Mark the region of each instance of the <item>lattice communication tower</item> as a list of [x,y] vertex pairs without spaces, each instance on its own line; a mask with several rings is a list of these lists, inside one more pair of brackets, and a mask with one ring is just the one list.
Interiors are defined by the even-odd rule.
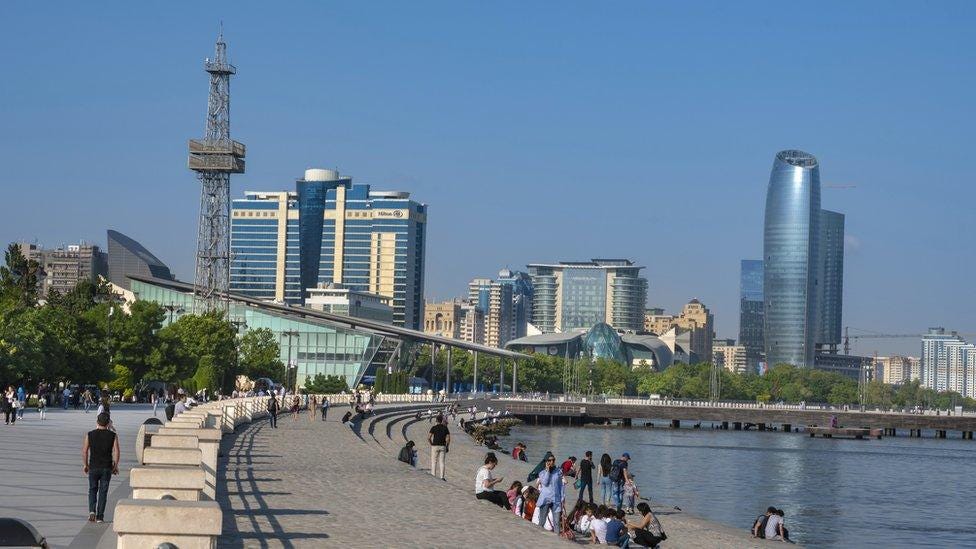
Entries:
[[194,289],[205,310],[227,312],[228,302],[226,297],[229,286],[230,254],[230,174],[245,172],[245,145],[230,138],[230,76],[236,73],[236,67],[228,63],[225,43],[221,31],[216,41],[214,58],[205,60],[204,70],[211,75],[205,138],[189,140],[189,152],[188,167],[197,173],[201,184],[201,196]]

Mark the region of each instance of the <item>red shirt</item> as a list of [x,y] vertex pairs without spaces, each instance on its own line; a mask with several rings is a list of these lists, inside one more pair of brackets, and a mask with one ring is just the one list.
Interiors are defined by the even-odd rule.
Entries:
[[564,476],[569,473],[572,469],[574,465],[572,461],[567,459],[567,460],[563,462],[561,466],[562,472]]

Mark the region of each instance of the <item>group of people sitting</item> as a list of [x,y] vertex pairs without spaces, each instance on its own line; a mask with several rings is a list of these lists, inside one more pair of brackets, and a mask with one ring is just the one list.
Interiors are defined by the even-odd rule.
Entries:
[[[493,476],[498,460],[494,452],[488,452],[475,478],[475,498],[489,501],[549,531],[553,531],[567,539],[576,540],[578,536],[593,543],[628,547],[632,544],[655,548],[666,536],[660,524],[647,503],[641,502],[635,506],[639,517],[635,522],[627,521],[627,514],[625,510],[585,502],[581,497],[569,513],[562,513],[565,504],[563,466],[556,466],[554,456],[547,454],[543,467],[537,474],[535,482],[530,480],[525,484],[519,481],[512,482],[506,492],[496,488],[505,479]],[[513,458],[524,452],[524,445],[518,444],[513,452]],[[568,460],[569,468],[573,467],[572,461]]]
[[790,542],[788,529],[785,527],[784,514],[783,510],[770,505],[765,513],[760,515],[756,518],[752,527],[752,537]]

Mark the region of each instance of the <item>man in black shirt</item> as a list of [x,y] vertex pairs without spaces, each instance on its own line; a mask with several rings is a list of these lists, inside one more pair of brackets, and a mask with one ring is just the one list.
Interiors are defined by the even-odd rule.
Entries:
[[592,461],[592,451],[586,451],[584,459],[579,463],[579,477],[580,485],[578,501],[583,501],[584,490],[589,489],[589,503],[593,504],[593,481],[592,472],[595,468],[595,467]]
[[445,460],[451,439],[450,434],[443,415],[438,414],[435,424],[431,428],[428,435],[428,441],[431,447],[431,472],[433,476],[438,477],[445,481]]
[[97,428],[87,433],[82,446],[83,470],[89,477],[89,522],[103,522],[107,496],[111,475],[119,473],[118,467],[120,458],[119,440],[117,434],[108,428],[110,424],[109,413],[100,413],[97,418]]

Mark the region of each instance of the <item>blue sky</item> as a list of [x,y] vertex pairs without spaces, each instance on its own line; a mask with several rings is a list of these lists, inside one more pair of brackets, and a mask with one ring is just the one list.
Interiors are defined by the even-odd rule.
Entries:
[[[238,75],[232,83],[232,134],[248,146],[248,173],[234,179],[232,193],[290,188],[306,167],[334,167],[378,188],[407,190],[430,207],[427,297],[443,298],[462,293],[468,279],[530,262],[615,256],[631,257],[647,267],[650,304],[674,310],[695,296],[713,309],[720,337],[737,335],[739,259],[761,257],[764,196],[773,155],[782,148],[801,148],[819,156],[824,185],[856,185],[852,188],[824,188],[822,205],[848,215],[844,325],[882,332],[913,333],[935,324],[973,333],[975,220],[972,157],[976,71],[976,2],[818,2],[785,8],[781,2],[406,2],[265,4],[256,2],[102,3],[0,3],[0,241],[28,239],[50,246],[85,239],[103,244],[107,227],[140,240],[185,279],[192,279],[199,185],[186,167],[186,139],[203,134],[208,79],[202,69],[221,20]],[[879,340],[857,344],[859,352],[918,352],[918,341]]]

